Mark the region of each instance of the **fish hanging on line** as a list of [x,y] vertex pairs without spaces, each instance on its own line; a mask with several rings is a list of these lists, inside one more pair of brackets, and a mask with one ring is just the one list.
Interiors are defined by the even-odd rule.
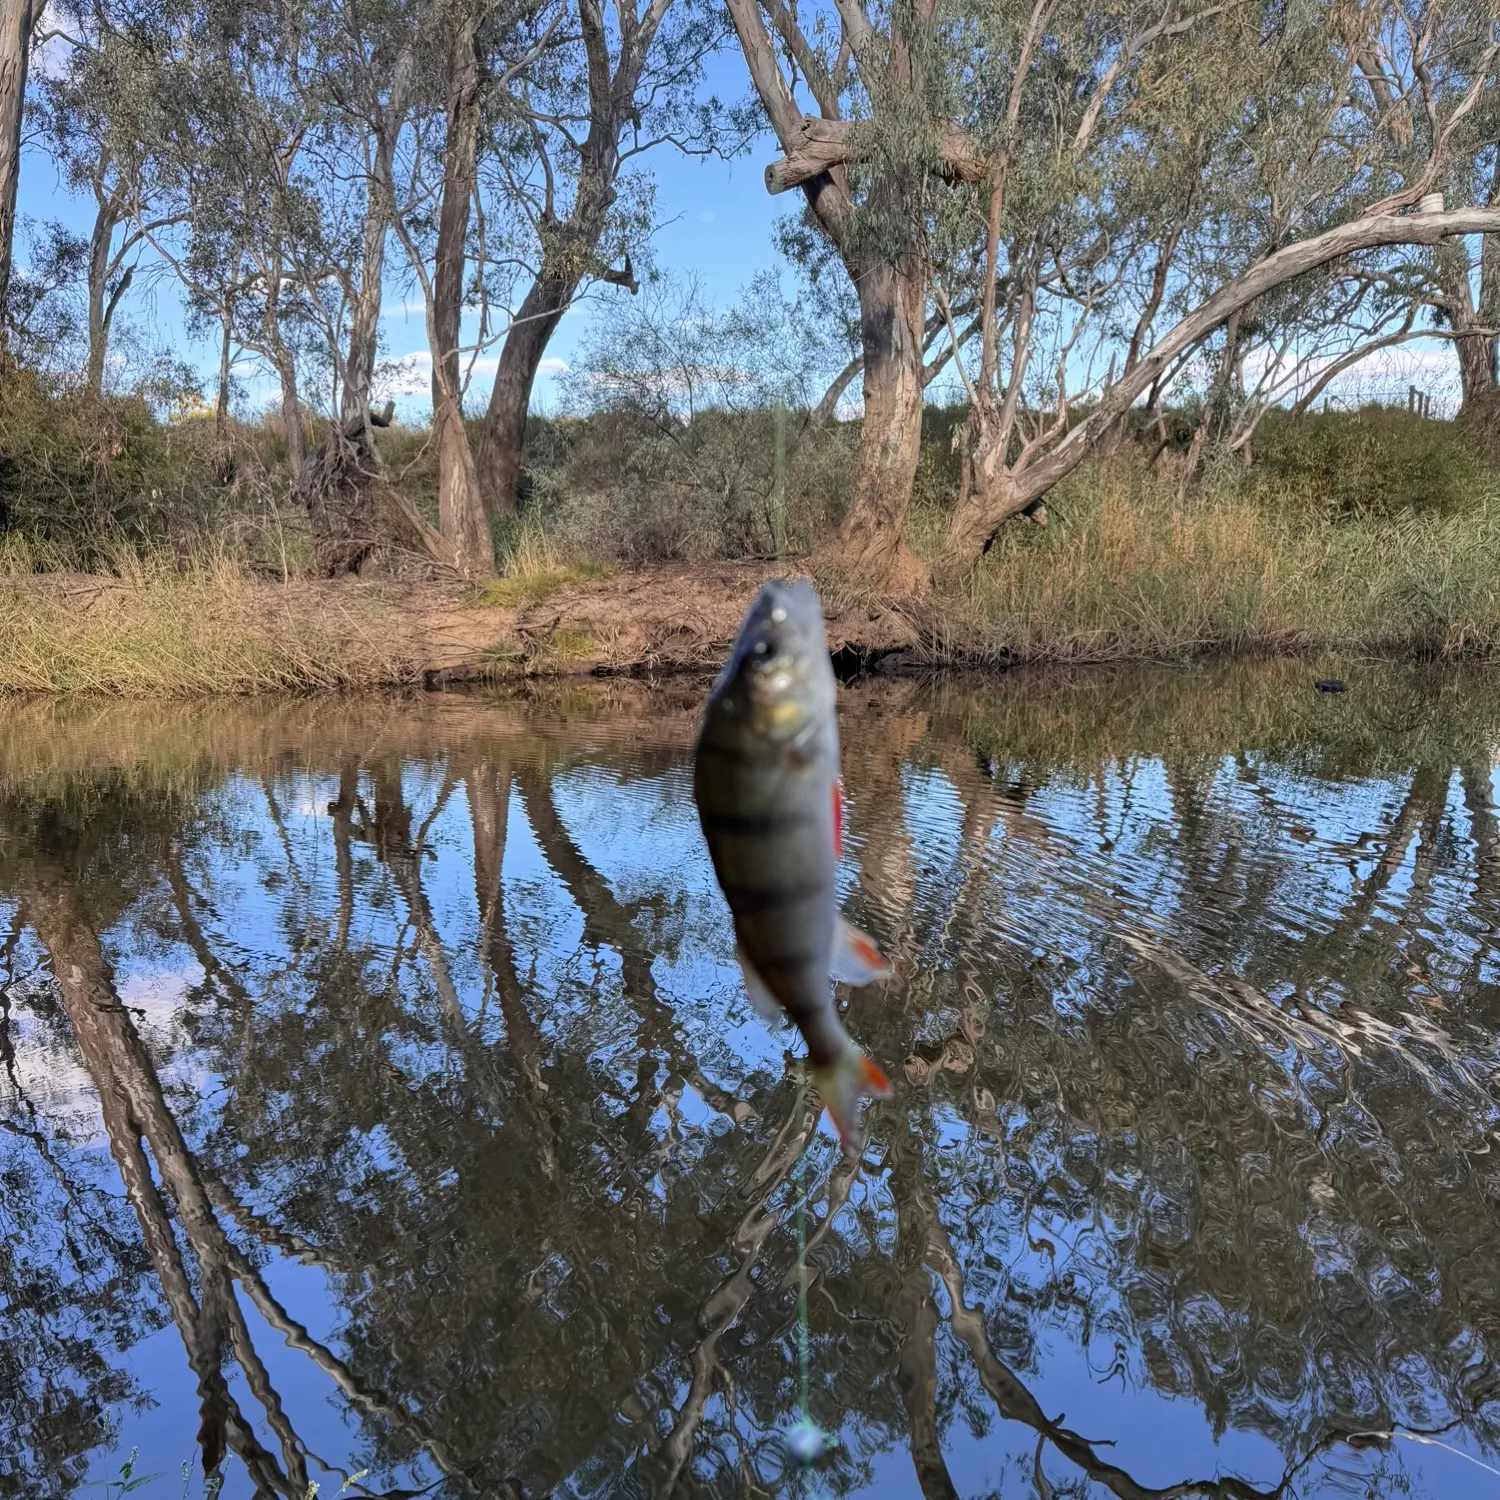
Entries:
[[695,754],[695,796],[713,867],[733,917],[738,957],[750,1002],[767,1021],[790,1017],[807,1043],[812,1079],[849,1153],[860,1145],[858,1105],[861,1096],[887,1097],[891,1088],[885,1073],[852,1041],[835,1008],[830,978],[859,986],[890,976],[890,967],[872,940],[839,916],[835,881],[843,831],[834,679],[818,595],[805,580],[767,582],[751,605],[709,698]]

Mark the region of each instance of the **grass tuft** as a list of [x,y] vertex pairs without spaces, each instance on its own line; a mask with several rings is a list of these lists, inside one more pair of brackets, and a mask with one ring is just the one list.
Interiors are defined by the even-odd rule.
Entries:
[[570,585],[609,577],[619,570],[615,565],[585,562],[572,564],[559,564],[547,571],[520,575],[509,575],[487,580],[469,602],[473,608],[522,608],[541,601]]
[[618,564],[583,561],[563,561],[540,523],[533,516],[516,523],[509,537],[503,537],[499,548],[500,576],[487,581],[469,602],[474,608],[522,608],[540,602],[570,585],[609,577],[618,571]]
[[593,655],[598,648],[598,641],[592,632],[585,628],[567,625],[558,625],[551,633],[548,639],[545,656],[552,663],[574,662]]

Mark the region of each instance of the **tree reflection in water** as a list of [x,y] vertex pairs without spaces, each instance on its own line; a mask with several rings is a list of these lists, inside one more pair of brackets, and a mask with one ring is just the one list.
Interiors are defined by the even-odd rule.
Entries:
[[[699,689],[616,686],[513,701],[463,697],[264,708],[21,708],[0,731],[0,1061],[4,1067],[0,1495],[70,1494],[114,1471],[139,1435],[155,1433],[137,1468],[173,1476],[196,1431],[196,1467],[231,1494],[348,1493],[698,1495],[794,1494],[777,1438],[797,1409],[795,1166],[809,1153],[811,1411],[841,1439],[818,1481],[830,1494],[1213,1496],[1442,1492],[1485,1475],[1500,1437],[1496,989],[1500,850],[1492,774],[1500,703],[1484,683],[1390,671],[1335,706],[1312,699],[1303,667],[1271,665],[1180,674],[849,687],[842,703],[849,803],[846,904],[898,961],[898,981],[852,998],[851,1028],[901,1076],[897,1099],[876,1109],[862,1171],[843,1166],[788,1065],[789,1040],[748,1016],[691,808],[687,768]],[[175,1387],[141,1354],[171,1325],[187,1358]],[[193,1390],[172,1448],[144,1414]],[[136,1003],[152,975],[172,979],[170,1002]]]

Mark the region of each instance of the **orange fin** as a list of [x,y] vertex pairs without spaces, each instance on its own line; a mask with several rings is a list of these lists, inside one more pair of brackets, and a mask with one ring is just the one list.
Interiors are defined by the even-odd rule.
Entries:
[[846,1155],[857,1155],[863,1145],[863,1132],[859,1116],[859,1102],[862,1097],[885,1098],[891,1095],[891,1085],[884,1071],[850,1040],[838,1060],[826,1068],[812,1067],[812,1079],[837,1130]]
[[890,977],[893,970],[872,939],[840,917],[836,927],[829,974],[837,982],[860,986]]

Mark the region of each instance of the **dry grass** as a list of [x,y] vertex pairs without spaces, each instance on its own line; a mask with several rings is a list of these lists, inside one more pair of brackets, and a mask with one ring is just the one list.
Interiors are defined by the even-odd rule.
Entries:
[[1024,661],[1086,662],[1175,658],[1215,651],[1300,652],[1360,650],[1375,654],[1454,658],[1500,655],[1500,502],[1490,497],[1463,512],[1383,519],[1338,519],[1300,506],[1295,509],[1228,491],[1177,502],[1175,488],[1140,472],[1085,475],[1054,499],[1047,528],[1015,523],[1005,528],[969,587],[968,610],[983,656]]
[[184,568],[136,558],[112,576],[58,574],[25,580],[0,576],[0,693],[81,693],[152,697],[323,690],[411,680],[415,670],[402,632],[371,599],[307,585],[276,586],[256,583],[231,564],[208,561]]

